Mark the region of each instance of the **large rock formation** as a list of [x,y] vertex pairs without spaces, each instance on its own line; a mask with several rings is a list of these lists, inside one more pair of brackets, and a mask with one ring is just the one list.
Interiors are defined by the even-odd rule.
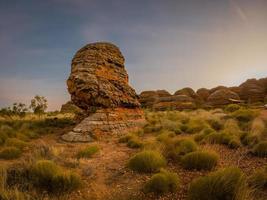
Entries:
[[[159,93],[159,91],[145,91],[140,94],[140,101],[143,107],[159,110],[178,109],[178,110],[185,109],[191,109],[201,107],[207,108],[214,107],[221,107],[233,103],[263,103],[263,102],[267,103],[267,78],[263,78],[259,79],[249,79],[243,83],[239,86],[228,87],[224,86],[218,86],[211,89],[201,88],[194,92],[194,90],[188,87],[179,90],[174,93],[174,95],[170,95],[169,93],[164,90],[159,90],[164,92]],[[167,98],[160,98],[162,97],[169,97]]]
[[108,43],[93,43],[88,45],[87,45],[78,51],[75,55],[72,61],[71,73],[69,79],[67,80],[68,90],[71,95],[72,101],[78,106],[86,110],[89,110],[99,108],[123,107],[128,108],[132,108],[139,107],[138,97],[133,88],[128,85],[128,75],[124,66],[124,58],[119,49],[119,48],[112,44]]
[[266,95],[265,91],[264,82],[262,83],[255,79],[248,79],[247,81],[243,83],[239,86],[240,90],[240,95],[241,99],[242,99],[249,103],[262,102],[264,101],[265,93]]
[[89,116],[86,118],[71,132],[62,136],[63,139],[67,141],[90,141],[96,137],[106,136],[108,134],[121,134],[144,124],[145,120],[135,90],[128,85],[128,75],[124,66],[124,58],[118,47],[110,43],[103,42],[99,42],[86,45],[77,52],[72,60],[71,73],[67,81],[68,88],[72,102],[79,107],[87,111]]
[[240,100],[240,98],[237,93],[230,91],[232,90],[226,89],[218,89],[209,96],[207,100],[208,104],[212,106],[221,106],[226,105],[232,103],[232,100]]

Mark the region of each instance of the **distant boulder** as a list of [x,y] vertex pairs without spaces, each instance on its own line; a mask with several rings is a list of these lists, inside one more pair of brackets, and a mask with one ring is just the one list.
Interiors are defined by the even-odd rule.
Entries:
[[181,89],[175,92],[174,95],[185,95],[194,99],[198,97],[198,96],[192,88],[188,87]]
[[240,97],[243,101],[244,100],[249,103],[263,102],[264,100],[265,95],[266,95],[264,86],[264,82],[262,80],[262,83],[255,79],[249,79],[243,83],[239,86],[240,88]]
[[61,108],[60,112],[63,113],[80,113],[84,111],[77,106],[71,101],[68,101],[68,102],[62,105]]
[[221,106],[229,104],[233,101],[231,100],[240,100],[240,98],[238,94],[228,89],[221,89],[217,90],[210,95],[207,100],[209,105],[214,106]]
[[215,87],[211,89],[210,89],[209,93],[210,91],[210,95],[211,94],[218,90],[225,89],[229,89],[225,86],[219,86]]
[[196,108],[196,105],[193,98],[190,97],[185,95],[172,95],[174,96],[163,97],[159,98],[158,102],[153,105],[153,109],[156,110],[161,110],[159,111],[168,110],[177,110],[192,109]]
[[157,90],[156,92],[159,98],[160,97],[164,97],[171,96],[171,95],[168,91],[164,90]]
[[152,108],[154,104],[155,104],[159,97],[156,91],[143,91],[139,96],[139,100],[142,106],[142,107],[147,108]]
[[206,101],[210,94],[210,91],[208,89],[204,88],[201,88],[197,90],[196,94],[204,101]]
[[139,96],[139,100],[142,106],[142,107],[147,108],[152,108],[154,104],[158,102],[159,100],[159,98],[164,97],[168,97],[172,95],[167,91],[165,90],[157,90],[155,91],[145,91],[141,92],[141,94]]

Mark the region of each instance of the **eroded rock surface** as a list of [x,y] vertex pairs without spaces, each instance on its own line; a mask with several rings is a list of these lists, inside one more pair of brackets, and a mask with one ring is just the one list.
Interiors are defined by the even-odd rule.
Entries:
[[110,43],[103,42],[99,42],[86,45],[77,52],[72,60],[71,73],[67,81],[68,90],[71,95],[72,102],[79,107],[87,111],[88,116],[70,132],[62,136],[62,139],[66,141],[79,142],[87,142],[91,141],[95,138],[100,138],[109,134],[122,134],[136,128],[142,126],[145,122],[144,114],[140,107],[138,96],[133,88],[130,87],[128,83],[128,75],[124,66],[124,58],[118,47]]
[[233,101],[230,100],[240,100],[240,97],[234,92],[228,89],[218,89],[209,96],[207,100],[209,105],[216,106],[221,106],[229,104]]
[[86,45],[76,53],[72,61],[71,72],[69,79],[67,80],[68,90],[71,95],[72,101],[78,106],[86,110],[89,110],[99,108],[114,108],[119,107],[134,108],[140,106],[137,95],[134,89],[129,86],[128,81],[128,75],[124,66],[124,58],[118,47],[110,43],[100,42]]

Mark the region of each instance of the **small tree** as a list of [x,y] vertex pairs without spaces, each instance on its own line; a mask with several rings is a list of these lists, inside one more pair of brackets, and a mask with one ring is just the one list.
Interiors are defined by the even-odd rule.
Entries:
[[28,110],[25,104],[21,103],[15,103],[11,106],[13,107],[2,108],[0,111],[0,115],[4,117],[7,117],[12,119],[12,116],[18,116],[22,118],[23,116],[24,118]]
[[31,101],[31,102],[30,108],[33,110],[34,114],[38,114],[40,118],[40,115],[44,113],[47,108],[47,100],[46,98],[42,96],[36,95]]
[[2,108],[0,111],[0,115],[5,118],[9,118],[12,119],[12,111],[10,107],[6,107],[8,108]]

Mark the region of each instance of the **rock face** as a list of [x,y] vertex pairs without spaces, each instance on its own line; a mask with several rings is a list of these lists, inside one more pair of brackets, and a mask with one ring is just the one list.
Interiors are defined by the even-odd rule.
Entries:
[[153,105],[159,101],[160,101],[161,96],[162,97],[167,97],[172,95],[167,91],[165,90],[158,90],[154,91],[145,91],[141,92],[141,94],[139,96],[141,105],[143,106],[141,107],[148,108],[153,108]]
[[190,97],[185,95],[171,95],[173,96],[161,97],[159,98],[157,102],[153,105],[153,109],[158,111],[171,110],[177,110],[192,109],[196,108],[196,106],[193,98]]
[[136,128],[142,126],[145,122],[143,111],[141,110],[137,95],[134,89],[129,86],[128,81],[128,75],[124,66],[124,58],[118,47],[110,43],[103,42],[99,42],[86,45],[77,52],[72,60],[71,73],[67,81],[68,89],[74,104],[87,111],[88,117],[86,118],[70,132],[62,136],[62,139],[66,141],[79,142],[86,142],[110,134],[122,134]]
[[240,100],[240,98],[237,93],[230,91],[232,90],[226,89],[218,89],[209,96],[207,100],[209,105],[214,106],[221,106],[226,105],[231,103],[231,99],[236,100]]
[[99,108],[114,108],[119,107],[132,108],[139,107],[139,103],[138,98],[133,88],[128,85],[128,75],[124,66],[124,58],[118,47],[110,43],[97,43],[89,44],[80,49],[75,55],[72,61],[71,72],[69,79],[67,80],[68,90],[71,95],[71,99],[75,104],[83,109],[88,110]]
[[263,85],[258,81],[255,79],[248,79],[247,81],[243,83],[239,86],[240,90],[240,95],[241,99],[242,99],[249,103],[262,102],[264,101],[265,93],[266,95],[265,90],[264,85]]
[[201,88],[196,91],[198,92],[196,92],[199,97],[204,101],[206,101],[210,94],[209,90],[205,88]]

